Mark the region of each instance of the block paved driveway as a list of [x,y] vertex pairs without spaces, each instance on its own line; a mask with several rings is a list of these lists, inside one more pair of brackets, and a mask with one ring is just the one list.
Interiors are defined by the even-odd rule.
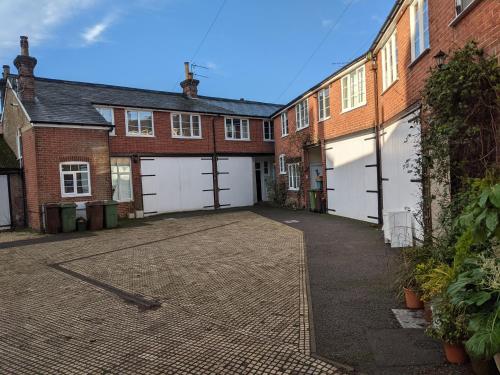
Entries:
[[18,241],[0,241],[0,374],[128,374],[341,374],[334,366],[310,357],[308,307],[305,279],[303,234],[298,230],[250,212],[231,212],[222,214],[146,221],[136,226],[92,233],[28,238],[23,237]]

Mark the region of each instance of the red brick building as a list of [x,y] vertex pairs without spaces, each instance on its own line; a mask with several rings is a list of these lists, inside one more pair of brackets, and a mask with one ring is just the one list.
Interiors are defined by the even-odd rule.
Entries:
[[500,3],[496,0],[398,0],[368,51],[285,105],[198,96],[198,83],[187,65],[182,94],[40,78],[35,78],[36,59],[29,55],[27,38],[21,38],[21,53],[14,61],[19,75],[12,75],[6,65],[1,82],[3,103],[3,137],[15,154],[23,171],[27,224],[36,229],[43,228],[43,211],[45,203],[64,201],[83,203],[90,200],[117,199],[121,215],[140,216],[164,212],[248,205],[267,198],[267,189],[275,177],[287,190],[288,204],[303,207],[310,205],[308,190],[321,190],[328,213],[403,228],[397,235],[403,242],[422,235],[421,218],[422,186],[420,176],[410,171],[409,164],[418,157],[420,135],[418,117],[422,87],[440,52],[448,54],[473,39],[490,55],[498,56],[500,41],[498,18]]
[[[494,0],[419,0],[407,1],[399,0],[395,5],[369,50],[365,54],[297,97],[274,114],[276,146],[275,161],[278,175],[286,182],[291,199],[299,198],[299,205],[305,207],[308,203],[308,189],[321,187],[328,213],[376,223],[388,222],[390,213],[410,213],[399,217],[407,231],[402,233],[402,237],[422,237],[421,216],[422,189],[420,177],[412,172],[408,162],[416,159],[419,152],[419,134],[418,113],[422,88],[431,68],[436,66],[436,56],[441,51],[448,55],[473,40],[490,55],[498,56],[500,45],[500,26],[498,22],[500,3]],[[308,112],[301,112],[305,106]]]
[[85,216],[84,204],[89,201],[114,199],[118,201],[121,216],[141,217],[145,215],[165,212],[251,205],[258,201],[267,199],[267,186],[273,178],[274,131],[269,116],[281,106],[266,103],[199,96],[197,92],[198,83],[186,65],[186,80],[181,83],[183,94],[38,78],[33,75],[37,60],[29,55],[27,37],[21,37],[21,53],[14,62],[20,74],[11,76],[8,66],[4,66],[4,88],[3,135],[6,142],[14,152],[24,175],[27,225],[38,230],[44,229],[44,207],[49,202],[74,202],[78,204],[78,215]]

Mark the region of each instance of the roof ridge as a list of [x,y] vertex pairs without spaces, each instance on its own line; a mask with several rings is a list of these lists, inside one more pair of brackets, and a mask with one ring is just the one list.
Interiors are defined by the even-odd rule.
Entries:
[[[182,97],[185,97],[185,95],[181,93],[149,89],[140,88],[107,84],[97,83],[78,81],[66,80],[50,78],[42,77],[35,77],[36,80],[41,81],[61,83],[75,85],[80,85],[98,87],[116,89],[126,90],[133,91],[139,91],[147,93],[152,93],[170,95]],[[270,103],[257,101],[236,99],[209,96],[199,95],[198,98],[225,101],[239,103],[244,103],[257,104],[277,106],[281,107],[283,104]]]

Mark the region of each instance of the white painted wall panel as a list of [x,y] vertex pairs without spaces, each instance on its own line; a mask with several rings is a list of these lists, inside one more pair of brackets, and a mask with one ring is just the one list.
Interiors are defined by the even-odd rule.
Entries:
[[156,213],[199,210],[209,206],[213,205],[213,191],[202,191],[208,189],[212,189],[212,175],[203,173],[212,171],[212,162],[199,157],[160,157],[158,158],[143,158],[141,161],[141,166],[143,197],[145,215]]
[[255,175],[254,177],[253,157],[222,157],[222,155],[218,161],[218,168],[220,173],[229,173],[227,174],[221,174],[218,176],[220,189],[229,188],[229,190],[222,190],[219,194],[219,202],[221,205],[225,205],[229,204],[228,208],[233,207],[239,207],[250,206],[254,204],[254,184]]
[[10,208],[10,202],[8,186],[8,175],[0,175],[0,227],[8,227],[11,225]]
[[327,170],[328,208],[336,210],[332,214],[375,223],[377,222],[378,210],[377,193],[368,191],[377,191],[376,167],[366,167],[370,165],[376,165],[376,148],[374,134],[370,132],[356,135],[327,143],[325,148],[327,168],[333,168],[333,170]]
[[421,203],[422,195],[420,182],[410,180],[418,180],[421,178],[415,174],[413,169],[405,167],[408,160],[416,160],[420,151],[420,129],[417,123],[410,121],[416,115],[413,114],[384,129],[381,139],[381,150],[383,189],[384,211],[387,212],[412,211],[414,218],[414,226],[416,238],[423,239],[423,234],[421,223]]

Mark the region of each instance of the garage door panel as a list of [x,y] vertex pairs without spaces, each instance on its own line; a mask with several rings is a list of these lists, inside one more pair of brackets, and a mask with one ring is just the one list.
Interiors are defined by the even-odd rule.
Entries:
[[219,188],[224,190],[219,190],[219,202],[222,207],[240,207],[253,205],[254,201],[253,193],[253,159],[250,157],[228,157],[226,158],[219,158],[218,163],[218,172],[219,170],[218,180]]
[[327,192],[328,208],[335,211],[329,212],[337,215],[370,222],[377,222],[378,211],[377,186],[376,149],[373,133],[366,133],[327,143],[325,150],[327,166],[334,169],[327,171]]

